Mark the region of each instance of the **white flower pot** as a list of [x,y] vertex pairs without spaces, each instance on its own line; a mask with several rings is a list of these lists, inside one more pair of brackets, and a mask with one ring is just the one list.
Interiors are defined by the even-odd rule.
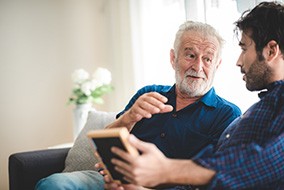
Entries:
[[76,139],[80,132],[82,130],[86,123],[88,115],[88,112],[92,109],[92,105],[90,104],[78,104],[80,105],[76,105],[75,109],[73,111],[74,122],[73,129],[73,136],[74,140]]

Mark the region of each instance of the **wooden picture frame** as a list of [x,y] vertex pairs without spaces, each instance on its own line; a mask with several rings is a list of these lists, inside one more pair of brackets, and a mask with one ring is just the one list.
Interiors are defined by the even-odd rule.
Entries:
[[128,141],[129,132],[128,131],[125,127],[120,127],[122,128],[115,128],[98,130],[94,130],[87,133],[88,138],[90,138],[93,145],[92,145],[95,149],[94,155],[103,163],[107,173],[108,176],[109,174],[110,179],[116,181],[120,183],[126,183],[128,182],[123,179],[123,175],[115,170],[114,167],[115,166],[111,163],[111,159],[114,158],[121,159],[116,155],[111,152],[111,147],[115,146],[126,151],[134,156],[138,156],[139,154],[138,150],[132,146],[131,145]]

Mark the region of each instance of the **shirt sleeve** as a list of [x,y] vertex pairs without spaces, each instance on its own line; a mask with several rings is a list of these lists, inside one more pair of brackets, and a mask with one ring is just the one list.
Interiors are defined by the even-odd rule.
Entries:
[[266,146],[262,147],[254,143],[245,146],[243,145],[238,146],[230,148],[223,152],[213,154],[213,148],[211,145],[198,154],[193,160],[194,162],[207,168],[213,169],[217,172],[214,178],[211,183],[207,188],[211,190],[216,189],[239,189],[263,187],[263,185],[268,184],[274,182],[281,181],[284,177],[284,132],[281,135],[269,142]]

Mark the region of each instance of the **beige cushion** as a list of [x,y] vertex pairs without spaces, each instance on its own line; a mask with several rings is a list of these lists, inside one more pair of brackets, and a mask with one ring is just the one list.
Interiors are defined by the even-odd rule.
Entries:
[[94,150],[92,146],[91,142],[86,135],[88,131],[97,129],[101,129],[105,127],[107,125],[115,120],[115,113],[111,112],[105,112],[93,110],[91,110],[88,115],[88,118],[86,124],[76,139],[73,146],[69,151],[65,161],[65,168],[63,172],[68,172],[86,170],[95,170],[94,166],[97,161],[94,156]]

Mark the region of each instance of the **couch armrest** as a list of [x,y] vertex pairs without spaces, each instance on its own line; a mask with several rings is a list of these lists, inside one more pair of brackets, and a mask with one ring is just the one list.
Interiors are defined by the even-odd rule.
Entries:
[[10,155],[9,160],[9,180],[10,190],[30,189],[34,189],[35,184],[42,178],[43,178],[54,173],[60,172],[64,169],[65,159],[70,148],[63,148],[61,149],[51,149],[41,150],[26,152],[17,153]]

